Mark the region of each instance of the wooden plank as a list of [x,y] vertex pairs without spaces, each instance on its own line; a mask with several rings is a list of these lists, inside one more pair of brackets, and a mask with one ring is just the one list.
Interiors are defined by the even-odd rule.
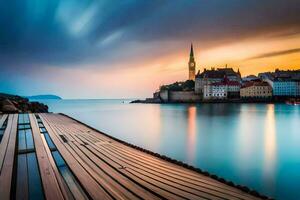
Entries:
[[52,167],[51,163],[50,163],[48,155],[44,147],[44,146],[38,126],[38,125],[33,114],[29,114],[29,117],[32,130],[32,134],[34,139],[36,154],[39,166],[41,178],[42,180],[43,188],[45,188],[44,192],[46,199],[51,199],[62,200],[64,199],[63,194],[61,190]]
[[[117,174],[112,170],[104,163],[100,161],[94,160],[92,154],[86,154],[87,152],[82,151],[82,144],[74,145],[74,140],[71,136],[70,138],[65,135],[68,139],[68,143],[64,143],[69,150],[78,160],[91,175],[97,180],[99,184],[101,184],[117,199],[137,199],[137,196],[133,195],[130,191],[126,190],[123,186],[118,184],[117,181],[123,183],[127,187],[131,187],[136,194],[144,199],[156,199],[158,198],[146,191],[142,188],[132,184],[130,180],[125,178],[119,174],[116,176],[113,175]],[[63,131],[57,131],[57,127],[53,126],[54,130],[55,130],[56,134]],[[115,179],[114,181],[110,176],[114,177]]]
[[102,170],[106,170],[98,167],[98,162],[96,166],[96,163],[93,161],[89,159],[92,157],[88,157],[79,149],[84,148],[81,144],[76,145],[72,142],[69,142],[67,148],[71,151],[73,151],[72,155],[80,157],[80,160],[78,160],[87,171],[95,178],[97,182],[105,188],[114,198],[119,199],[138,199],[138,198],[120,185],[116,182]]
[[155,188],[152,186],[155,186],[159,187],[160,188],[155,191],[162,194],[160,195],[164,195],[161,193],[163,189],[164,190],[168,192],[172,193],[182,198],[195,199],[203,198],[218,199],[218,198],[213,196],[206,193],[201,193],[196,194],[189,191],[184,190],[183,187],[178,187],[178,185],[162,179],[158,177],[151,177],[147,176],[142,173],[138,173],[129,166],[119,160],[115,159],[111,159],[107,156],[106,156],[104,152],[99,151],[93,144],[89,144],[87,147],[90,151],[96,154],[108,163],[109,163],[117,169],[119,169],[119,173],[123,173],[130,177],[134,178],[133,175],[139,179],[136,179],[140,184],[142,179],[144,183],[145,182],[149,182],[148,183],[153,185],[148,188]]
[[[130,165],[134,165],[134,168],[143,170],[174,181],[180,183],[189,187],[195,188],[200,187],[204,189],[206,188],[209,189],[213,190],[217,192],[225,192],[231,195],[236,197],[247,198],[244,193],[238,190],[229,190],[220,183],[218,184],[213,184],[209,183],[212,181],[202,181],[204,180],[198,178],[194,179],[187,178],[178,173],[175,174],[170,171],[166,171],[165,169],[150,163],[148,163],[142,159],[138,157],[132,156],[123,152],[119,151],[121,149],[118,149],[114,148],[110,143],[105,144],[97,143],[95,145],[103,149],[106,153],[112,157],[116,156],[124,162]],[[88,139],[87,137],[84,138]]]
[[[119,174],[117,176],[120,178],[124,175],[129,178],[133,181],[138,185],[141,185],[148,189],[148,190],[153,192],[162,197],[164,196],[165,198],[172,199],[184,199],[184,198],[177,196],[167,191],[163,190],[161,190],[157,187],[156,186],[137,177],[134,177],[125,171],[122,170],[120,165],[118,166],[114,166],[113,169],[117,170]],[[93,159],[95,163],[99,163],[104,162],[102,160],[96,157],[93,157]],[[86,148],[85,153],[88,154],[88,150]],[[59,130],[59,132],[63,132],[63,130]],[[94,154],[89,154],[89,156],[92,156]],[[143,182],[143,184],[139,184],[139,182]],[[52,126],[58,128],[56,127],[58,126],[54,125]],[[152,198],[149,199],[153,199],[153,196]],[[131,188],[130,188],[131,190],[133,189]],[[145,198],[148,199],[150,198]],[[120,170],[121,168],[121,172]],[[164,195],[161,195],[162,194]]]
[[90,175],[86,171],[77,161],[74,157],[64,146],[60,141],[58,137],[54,132],[47,122],[44,118],[45,114],[41,114],[40,116],[51,138],[59,151],[74,174],[92,199],[100,199],[98,200],[112,199],[110,195],[106,193]]
[[139,173],[153,178],[154,179],[159,179],[165,181],[169,181],[173,183],[184,190],[197,194],[197,191],[204,192],[210,194],[212,194],[218,197],[222,197],[227,196],[227,199],[228,198],[235,199],[239,197],[241,195],[237,195],[234,193],[228,192],[228,196],[227,191],[221,190],[216,190],[215,187],[209,187],[208,188],[206,184],[199,184],[198,185],[199,181],[197,182],[191,183],[186,180],[188,179],[182,179],[181,176],[170,176],[170,174],[165,173],[161,171],[156,171],[155,167],[151,167],[151,168],[146,165],[141,165],[134,160],[131,159],[127,157],[119,155],[119,154],[114,151],[110,151],[110,145],[97,145],[99,148],[96,149],[102,150],[104,154],[105,154],[109,157],[114,160],[119,160],[120,163],[121,161],[123,166],[127,166],[134,170],[134,171]]
[[0,129],[3,125],[3,124],[7,118],[7,116],[9,115],[5,114],[1,116],[0,119]]
[[[133,168],[136,170],[143,170],[145,173],[146,174],[148,173],[156,175],[167,180],[171,178],[167,176],[160,173],[154,173],[152,172],[156,169],[152,168],[151,169],[145,168],[142,167],[144,166],[134,163],[134,160],[132,163],[132,160],[128,160],[127,158],[124,159],[114,152],[111,152],[108,145],[98,146],[94,145],[94,146],[97,150],[102,152],[109,158],[115,162],[120,164],[120,166],[125,166]],[[84,136],[79,135],[75,135],[82,140],[90,141],[89,140],[89,139]],[[176,182],[181,180],[173,179],[174,181],[172,182]],[[93,144],[87,143],[89,144],[93,146]],[[108,147],[107,149],[104,147]],[[144,173],[141,171],[140,171],[140,172]],[[183,186],[185,185],[183,184],[182,184]]]
[[[117,169],[119,169],[123,166],[119,165],[116,165],[113,163],[109,161],[107,162],[110,162],[111,165],[114,165],[114,167],[117,171],[118,170],[119,173],[124,174],[125,173],[126,175],[126,170],[123,172]],[[66,133],[65,130],[59,130],[57,131],[62,132]],[[173,195],[172,198],[174,199],[175,198],[179,198]],[[102,160],[98,160],[95,162],[99,162]],[[127,173],[127,176],[131,176],[131,175]],[[155,185],[152,185],[152,189],[154,186]],[[189,197],[189,194],[185,194],[188,195]],[[88,147],[87,147],[88,149],[90,148]],[[176,190],[176,189],[177,188],[173,189]],[[184,196],[180,197],[183,198],[183,197]],[[54,126],[56,126],[55,124]]]
[[[90,163],[92,163],[93,162],[96,167],[98,167],[94,169],[99,172],[97,168],[103,170],[103,172],[110,176],[111,177],[105,177],[109,180],[115,180],[109,182],[110,184],[115,185],[119,188],[119,189],[115,191],[120,191],[125,194],[127,198],[125,199],[136,199],[138,195],[140,198],[147,199],[159,199],[159,198],[133,182],[125,176],[119,173],[113,168],[112,168],[107,164],[100,159],[99,159],[93,154],[89,151],[87,150],[86,146],[81,144],[74,140],[71,144],[75,151],[80,153],[82,159],[83,155],[87,155],[83,157],[89,158],[92,162],[90,161],[86,161]],[[132,196],[132,193],[136,194],[136,196]],[[118,185],[115,184],[118,183]]]
[[[138,162],[139,160],[129,156],[125,154],[119,154],[119,152],[113,148],[112,148],[110,144],[107,145],[102,145],[102,149],[109,155],[112,157],[110,158],[116,157],[116,159],[120,159],[121,160],[126,164],[133,167],[136,170],[141,172],[141,174],[144,170],[145,172],[150,174],[151,175],[158,176],[167,180],[169,180],[184,186],[209,193],[211,193],[217,196],[221,197],[222,193],[227,195],[227,194],[231,196],[232,200],[234,198],[247,198],[243,192],[236,190],[237,191],[228,190],[225,186],[225,188],[220,184],[215,185],[217,184],[212,185],[211,183],[207,181],[205,182],[201,179],[193,179],[195,180],[189,179],[184,177],[179,174],[174,175],[173,173],[170,173],[153,166]],[[100,145],[96,145],[99,146],[101,149]]]
[[86,199],[80,194],[78,194],[76,190],[71,192],[66,184],[63,179],[57,168],[57,167],[53,158],[51,152],[49,148],[47,148],[47,143],[45,139],[44,135],[42,135],[42,140],[45,147],[46,152],[49,159],[49,161],[55,174],[56,178],[61,189],[63,195],[65,199],[69,199],[71,200],[75,198],[73,197],[77,197],[77,199]]
[[17,126],[18,114],[14,114],[9,122],[10,123],[8,127],[12,127],[8,129],[5,130],[10,131],[5,133],[6,135],[4,136],[9,136],[9,138],[2,166],[0,178],[0,199],[1,199],[5,200],[10,198],[11,186],[12,177],[14,161],[16,140],[17,130]]
[[13,115],[9,115],[8,120],[7,128],[6,129],[3,136],[2,140],[0,144],[0,173],[1,173],[4,160],[4,159],[6,152],[9,139],[10,135],[10,132],[12,127]]

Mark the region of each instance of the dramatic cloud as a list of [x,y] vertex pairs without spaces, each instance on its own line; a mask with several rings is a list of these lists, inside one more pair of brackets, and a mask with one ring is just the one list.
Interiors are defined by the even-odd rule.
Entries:
[[[181,42],[199,41],[207,45],[214,45],[218,42],[235,40],[262,34],[271,36],[274,32],[279,34],[293,34],[300,31],[300,17],[299,13],[300,7],[299,1],[295,0],[273,0],[272,3],[255,0],[234,0],[220,1],[216,0],[164,1],[156,0],[150,1],[128,0],[120,1],[64,0],[31,0],[23,1],[14,0],[0,2],[0,23],[1,27],[0,34],[0,56],[2,64],[8,64],[12,67],[28,65],[35,65],[52,64],[59,65],[95,62],[101,60],[109,62],[119,56],[123,58],[131,55],[125,52],[128,46],[133,51],[143,45],[148,45],[152,42],[174,41]],[[160,55],[164,46],[158,48],[155,54]],[[138,55],[133,53],[130,57],[148,53],[140,50]]]
[[267,53],[262,54],[249,58],[249,60],[252,59],[269,58],[268,57],[278,56],[290,54],[296,53],[300,53],[300,48],[295,48],[297,49],[292,49],[280,51],[278,51]]
[[[62,69],[89,69],[106,71],[125,68],[129,69],[152,65],[159,66],[161,71],[171,69],[182,70],[178,65],[178,57],[187,53],[190,42],[196,43],[196,51],[201,48],[201,52],[215,48],[257,38],[261,40],[277,39],[282,40],[293,37],[299,37],[300,29],[299,0],[274,0],[270,1],[252,0],[190,0],[186,1],[178,0],[124,0],[120,1],[102,0],[28,0],[24,1],[16,0],[1,0],[0,5],[0,67],[1,71],[0,78],[7,81],[0,88],[9,91],[21,89],[14,85],[14,80],[7,80],[7,75],[12,74],[22,80],[25,73],[32,78],[37,78],[31,74],[37,71],[44,75],[49,68]],[[282,48],[255,53],[267,56],[270,51],[283,51]],[[255,58],[255,54],[249,54],[245,57],[251,57]],[[169,57],[173,57],[168,63],[164,60]],[[229,58],[218,62],[226,62],[233,59]],[[294,45],[285,48],[295,49]],[[211,56],[216,62],[218,57]],[[222,50],[222,56],[226,55]],[[68,76],[72,75],[70,70]]]

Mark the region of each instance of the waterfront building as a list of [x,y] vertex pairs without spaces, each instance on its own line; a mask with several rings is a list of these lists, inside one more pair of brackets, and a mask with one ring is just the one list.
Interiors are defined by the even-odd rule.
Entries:
[[226,99],[227,97],[227,89],[226,85],[221,82],[219,82],[217,83],[205,84],[203,90],[203,99]]
[[246,83],[241,87],[240,92],[240,97],[243,98],[271,98],[272,96],[272,88],[267,82],[259,81],[251,81]]
[[260,73],[259,76],[262,80],[267,82],[272,87],[273,91],[273,96],[278,97],[299,97],[300,95],[300,70],[289,70],[285,71],[279,70],[275,70],[275,72],[272,72]]
[[201,74],[199,70],[198,72],[195,79],[195,93],[199,94],[203,94],[204,92],[204,86],[207,85],[214,83],[222,82],[224,79],[225,76],[228,80],[228,81],[241,82],[241,75],[239,71],[239,69],[236,73],[232,68],[227,68],[227,66],[224,68],[216,68],[218,69],[213,68],[210,70],[204,69],[204,70]]
[[195,81],[195,75],[196,63],[194,57],[193,44],[191,44],[190,56],[188,65],[189,71],[189,79],[187,80],[191,80]]
[[203,87],[203,99],[224,99],[235,98],[239,98],[240,94],[240,83],[237,81],[231,81],[225,76],[222,81],[218,82],[214,82],[209,84],[205,84]]
[[236,81],[229,81],[225,84],[227,85],[227,98],[230,99],[235,99],[240,98],[240,90],[241,86],[240,82]]
[[300,95],[299,90],[299,86],[300,80],[295,80],[288,78],[275,78],[272,83],[273,87],[273,94],[274,96],[287,97],[299,97]]

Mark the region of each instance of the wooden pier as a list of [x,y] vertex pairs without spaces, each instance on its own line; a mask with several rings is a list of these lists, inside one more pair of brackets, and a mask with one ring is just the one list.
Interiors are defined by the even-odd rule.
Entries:
[[65,199],[128,199],[132,200],[137,199],[241,199],[260,199],[258,197],[194,171],[131,147],[83,124],[66,116],[59,114],[5,114],[0,116],[0,199],[52,199],[56,200]]

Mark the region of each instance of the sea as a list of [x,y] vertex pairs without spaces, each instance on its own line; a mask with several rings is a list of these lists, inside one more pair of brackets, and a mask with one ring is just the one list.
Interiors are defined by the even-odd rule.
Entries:
[[217,104],[130,104],[131,99],[94,99],[90,100],[41,100],[47,104],[51,112],[67,114],[95,128],[112,136],[149,150],[184,162],[238,184],[247,186],[273,198],[287,200],[300,199],[300,106],[296,106],[284,104],[235,104],[231,103]]

